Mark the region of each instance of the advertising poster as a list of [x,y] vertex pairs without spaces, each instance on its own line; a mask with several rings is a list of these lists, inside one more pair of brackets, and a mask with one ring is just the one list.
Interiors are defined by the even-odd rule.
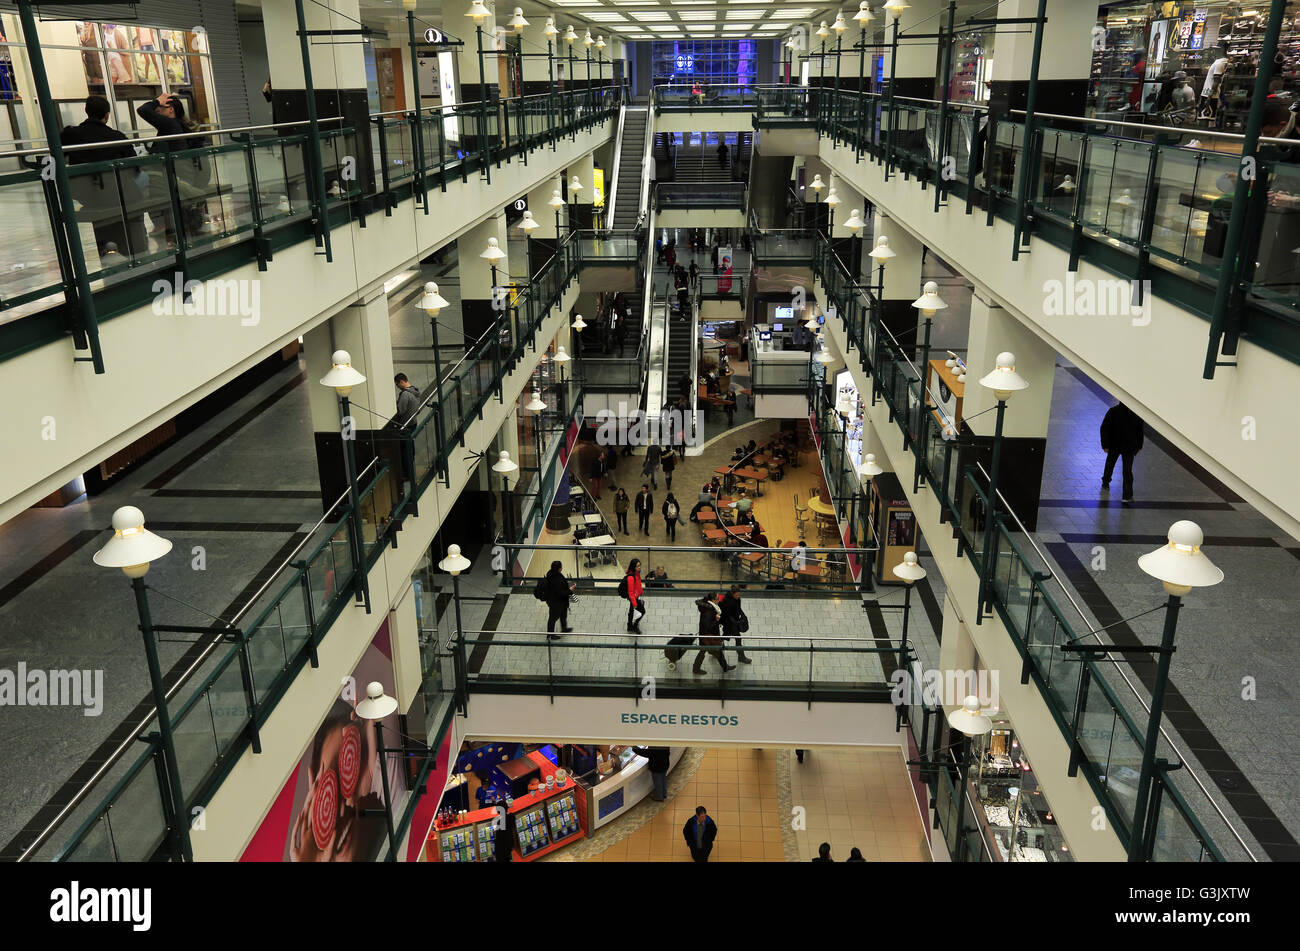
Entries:
[[[383,810],[383,788],[374,725],[357,717],[354,704],[365,697],[366,685],[378,680],[390,696],[396,693],[388,627],[385,621],[315,733],[301,759],[242,856],[240,861],[303,862],[367,862],[375,860],[386,843],[386,824],[384,816],[362,817],[363,810]],[[400,806],[408,785],[401,758],[385,757],[394,801]],[[400,746],[399,719],[396,712],[382,722],[387,745]]]

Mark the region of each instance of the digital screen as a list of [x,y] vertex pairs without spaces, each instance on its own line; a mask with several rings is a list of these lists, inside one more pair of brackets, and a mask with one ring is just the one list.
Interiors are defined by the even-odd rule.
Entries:
[[775,321],[793,321],[794,317],[793,307],[775,307]]
[[772,338],[772,331],[763,331],[759,333],[759,337],[760,341],[770,341]]
[[621,787],[597,802],[598,814],[598,818],[604,818],[622,808],[624,804],[624,788]]
[[778,322],[773,325],[773,331],[779,333],[783,331],[783,324]]

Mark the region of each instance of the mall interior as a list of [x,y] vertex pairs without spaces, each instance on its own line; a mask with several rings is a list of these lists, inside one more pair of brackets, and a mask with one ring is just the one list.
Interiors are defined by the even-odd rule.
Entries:
[[1299,717],[1287,628],[1300,584],[1300,454],[1285,422],[1300,370],[1300,1],[854,0],[842,7],[745,0],[167,0],[70,4],[0,1],[0,356],[9,404],[0,424],[0,710],[9,768],[0,777],[0,855],[11,861],[652,862],[965,862],[1262,862],[1300,859]]

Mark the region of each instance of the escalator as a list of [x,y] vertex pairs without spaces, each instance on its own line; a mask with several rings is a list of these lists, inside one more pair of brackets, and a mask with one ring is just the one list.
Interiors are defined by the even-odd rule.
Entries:
[[641,193],[643,182],[645,143],[649,112],[647,107],[630,107],[625,107],[616,168],[616,180],[611,198],[612,204],[611,226],[615,229],[633,229],[636,225],[642,206]]

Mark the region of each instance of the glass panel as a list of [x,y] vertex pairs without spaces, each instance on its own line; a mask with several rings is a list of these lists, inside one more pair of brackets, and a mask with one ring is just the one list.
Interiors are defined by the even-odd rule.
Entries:
[[207,777],[217,758],[218,752],[209,695],[205,692],[197,698],[185,712],[174,721],[173,726],[176,755],[183,793],[186,800],[197,793],[199,787]]

